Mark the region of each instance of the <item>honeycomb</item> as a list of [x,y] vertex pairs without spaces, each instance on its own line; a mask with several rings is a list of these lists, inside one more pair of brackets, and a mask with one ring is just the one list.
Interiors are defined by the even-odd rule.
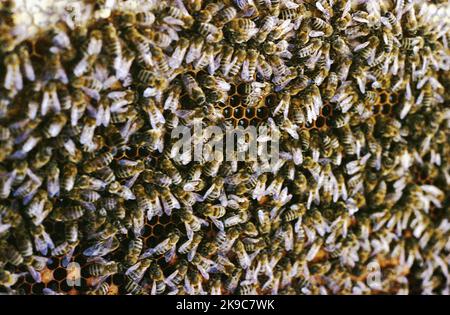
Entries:
[[247,95],[243,92],[245,83],[238,84],[240,85],[231,84],[231,86],[226,103],[221,102],[217,104],[223,115],[226,120],[230,121],[233,127],[237,127],[239,126],[245,128],[249,126],[257,126],[268,118],[269,114],[269,108],[265,103],[265,99],[263,98],[254,105],[256,106],[246,106],[244,99]]
[[396,112],[396,105],[401,101],[400,96],[398,93],[391,92],[387,90],[376,89],[377,96],[374,104],[372,104],[372,111],[375,116],[380,116],[378,115],[387,116],[394,116]]

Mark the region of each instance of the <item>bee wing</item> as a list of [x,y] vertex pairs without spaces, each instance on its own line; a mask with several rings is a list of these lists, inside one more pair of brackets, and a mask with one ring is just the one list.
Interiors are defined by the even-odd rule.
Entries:
[[302,227],[302,217],[299,217],[297,220],[296,224],[295,222],[294,230],[297,234],[299,233]]
[[320,246],[314,243],[313,243],[308,252],[306,258],[307,261],[309,261],[313,260],[315,256],[316,256],[320,249]]
[[83,253],[83,255],[88,257],[101,256],[105,254],[105,249],[111,248],[113,239],[112,237],[107,240],[102,242],[95,243],[94,245],[86,249]]
[[40,283],[41,281],[41,277],[40,273],[35,270],[32,266],[27,266],[27,268],[30,274],[35,281],[35,282]]
[[48,250],[48,247],[45,241],[39,238],[36,238],[35,240],[35,244],[36,248],[42,255],[46,255]]
[[136,236],[141,236],[143,228],[145,223],[143,218],[133,218],[133,231]]
[[168,202],[165,198],[161,197],[163,208],[165,213],[169,216],[171,215],[171,208]]
[[[196,180],[191,180],[184,185],[183,188],[185,191],[189,192],[194,191],[196,187],[201,181],[200,179]],[[203,200],[198,200],[200,201],[204,200],[202,199]]]
[[214,224],[220,231],[224,231],[224,226],[223,222],[216,218],[211,217],[210,219],[211,219]]
[[155,202],[154,205],[155,212],[154,212],[157,216],[161,216],[163,212],[163,208],[161,204],[160,198],[158,197],[157,197]]
[[187,236],[190,239],[194,238],[193,237],[194,232],[193,231],[189,224],[187,223],[185,223],[185,225]]
[[184,288],[186,292],[187,293],[191,295],[194,295],[195,293],[195,291],[190,282],[187,276],[186,278],[185,276],[184,280],[185,284],[184,282]]
[[150,117],[152,126],[155,130],[156,129],[159,123],[164,124],[165,123],[165,119],[161,112],[158,108],[155,107],[154,115],[153,115]]
[[294,244],[294,240],[293,233],[288,233],[287,237],[285,237],[285,248],[287,252],[288,250],[288,252],[293,249]]
[[63,257],[62,264],[61,262],[62,267],[66,268],[70,262],[70,261],[72,258],[73,254],[75,250],[75,246],[73,247],[69,250],[69,252]]
[[145,259],[152,256],[154,252],[154,248],[150,248],[145,251],[140,255],[139,259]]
[[125,271],[125,275],[127,276],[132,272],[133,272],[139,268],[141,264],[141,261],[137,262],[137,263],[133,265]]
[[0,234],[1,234],[9,230],[11,226],[11,224],[0,224]]
[[79,77],[83,75],[86,71],[88,67],[88,56],[85,56],[79,61],[75,67],[73,72],[76,77]]
[[258,182],[255,187],[252,194],[252,198],[258,200],[264,196],[266,191],[265,183]]
[[216,188],[215,185],[211,185],[211,186],[205,193],[203,197],[203,200],[202,201],[206,200],[206,199],[214,190]]
[[[47,232],[43,232],[43,235],[42,235],[45,248],[46,248],[45,251],[47,254],[47,249],[51,249],[50,250],[55,248],[55,244],[54,244],[52,239],[50,237]],[[44,253],[43,255],[45,255]]]
[[180,204],[176,197],[171,193],[170,196],[171,200],[173,204],[173,208],[176,209],[180,209]]
[[94,39],[90,41],[87,49],[87,53],[90,55],[95,55],[100,53],[102,46],[102,40],[101,40]]
[[44,295],[59,295],[59,293],[49,288],[44,288],[42,291]]
[[78,201],[85,209],[91,212],[95,212],[96,211],[96,207],[94,203],[90,202],[80,201]]
[[172,69],[176,69],[181,65],[183,61],[187,51],[187,47],[184,48],[177,46],[169,59],[168,63],[169,65]]
[[185,252],[188,246],[191,244],[192,240],[193,239],[189,239],[178,248],[178,252],[181,253]]
[[204,279],[209,280],[209,273],[199,264],[195,265],[197,266],[197,268],[202,275]]
[[165,261],[167,262],[171,261],[174,256],[175,256],[176,252],[176,246],[173,246],[169,251],[164,254]]
[[124,186],[129,188],[133,187],[134,184],[140,175],[140,173],[136,173],[138,174],[133,175],[130,179],[126,181]]
[[243,63],[241,75],[242,80],[246,81],[250,81],[252,78],[250,77],[249,66],[249,62],[247,58]]
[[296,148],[294,149],[293,150],[293,161],[295,165],[299,165],[303,163],[303,154],[301,149],[300,148]]
[[220,56],[219,59],[213,55],[211,55],[210,58],[208,65],[208,72],[211,76],[212,75],[220,68]]
[[51,179],[47,179],[47,189],[49,197],[51,197],[58,196],[60,191],[60,186],[58,177]]

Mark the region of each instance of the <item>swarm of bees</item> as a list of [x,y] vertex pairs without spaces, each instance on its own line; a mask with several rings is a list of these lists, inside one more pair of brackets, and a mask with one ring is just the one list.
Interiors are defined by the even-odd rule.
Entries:
[[[29,38],[19,22],[13,0],[0,3],[0,283],[0,292],[12,294],[431,294],[450,294],[450,207],[448,194],[450,183],[450,93],[450,18],[448,4],[401,0],[318,0],[147,0],[129,9],[122,1],[82,1],[83,23],[76,23],[70,13]],[[281,129],[280,162],[269,172],[259,172],[254,161],[196,160],[177,155],[171,133],[178,126],[192,127],[198,117],[205,126],[245,126],[265,124]]]

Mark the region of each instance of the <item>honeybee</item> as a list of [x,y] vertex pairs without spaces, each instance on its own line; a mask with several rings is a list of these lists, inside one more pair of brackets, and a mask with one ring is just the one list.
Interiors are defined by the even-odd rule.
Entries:
[[235,18],[230,21],[227,26],[232,34],[232,39],[237,43],[242,43],[246,42],[258,32],[256,25],[251,19],[245,18]]
[[35,248],[43,255],[47,254],[48,250],[51,250],[55,248],[53,241],[50,236],[46,231],[44,226],[42,224],[32,228],[32,235],[34,239]]
[[321,48],[322,44],[322,43],[319,39],[313,38],[308,45],[302,48],[298,51],[298,54],[300,58],[305,58],[312,55],[318,51]]
[[83,90],[85,93],[98,100],[100,97],[98,93],[103,89],[103,83],[99,81],[99,80],[92,76],[81,76],[71,81],[71,84],[74,88]]
[[[289,93],[292,97],[297,95],[308,87],[311,82],[311,80],[305,75],[298,75],[295,79],[290,82],[289,87]],[[298,106],[298,102],[294,102],[292,103],[297,105],[293,106],[295,108],[300,108],[300,106]]]
[[201,233],[194,233],[193,238],[189,239],[178,248],[178,252],[182,254],[187,254],[188,260],[189,261],[191,261],[197,250],[198,246],[203,238],[203,234]]
[[120,197],[125,199],[126,200],[134,200],[137,198],[136,197],[133,192],[130,188],[124,185],[122,185],[117,181],[115,181],[108,185],[108,192],[109,192]]
[[411,8],[405,12],[405,17],[406,21],[405,26],[408,31],[412,33],[415,33],[418,27],[418,23],[415,12],[416,10],[413,8]]
[[223,8],[217,11],[217,13],[214,17],[213,22],[218,27],[222,27],[226,24],[233,20],[236,16],[237,14],[237,10],[232,6],[228,6],[225,8]]
[[21,185],[14,190],[13,195],[15,197],[25,198],[24,199],[24,204],[27,204],[31,199],[33,195],[42,184],[42,179],[34,174],[34,177],[30,178]]
[[165,291],[166,287],[166,284],[164,275],[158,263],[154,261],[151,265],[149,271],[150,279],[154,281],[152,286],[151,293],[153,295],[157,294],[161,294]]
[[67,222],[70,221],[74,221],[82,217],[85,213],[85,209],[83,206],[79,205],[71,205],[61,208],[56,208],[52,213],[52,217],[57,221]]
[[39,225],[45,218],[48,214],[48,212],[44,212],[45,205],[48,200],[48,195],[46,191],[42,189],[39,189],[33,197],[27,207],[26,212],[27,214],[31,219],[35,225]]
[[123,179],[127,178],[134,177],[143,172],[145,168],[144,162],[142,160],[136,161],[132,161],[124,159],[118,161],[118,167],[115,171],[115,176],[119,179]]
[[26,78],[30,81],[34,81],[36,77],[34,69],[31,61],[30,56],[28,49],[25,45],[18,47],[18,55],[21,61],[22,70]]
[[289,69],[281,58],[275,55],[271,55],[267,58],[270,63],[271,64],[274,76],[284,76],[290,73],[290,71]]
[[197,251],[195,255],[192,258],[191,262],[198,270],[203,278],[208,280],[209,278],[209,269],[216,264],[215,263],[215,262],[205,257],[201,251]]
[[180,237],[180,235],[179,231],[176,231],[169,234],[168,238],[167,238],[161,242],[156,246],[145,251],[140,257],[140,259],[142,259],[153,256],[154,255],[160,255],[165,254],[165,257],[166,261],[170,261],[171,259],[175,254],[176,249],[176,245]]
[[78,172],[77,166],[73,163],[68,163],[66,164],[65,164],[63,169],[61,183],[61,187],[64,191],[68,192],[72,190],[75,184],[76,179]]
[[98,258],[97,261],[92,264],[89,265],[88,270],[89,274],[92,276],[97,277],[96,281],[94,281],[94,286],[97,288],[109,277],[119,272],[120,268],[118,263],[113,261],[108,262],[102,258]]
[[160,197],[163,209],[166,214],[169,215],[171,214],[173,209],[178,209],[180,208],[180,204],[177,198],[172,194],[171,190],[164,186],[161,190]]
[[113,24],[109,23],[108,23],[104,25],[103,30],[103,35],[105,51],[114,58],[114,61],[118,60],[122,55],[122,46],[116,29]]
[[171,73],[171,69],[168,63],[166,56],[160,48],[154,48],[152,49],[152,53],[153,63],[156,68],[161,74],[165,76],[169,76]]
[[110,237],[109,239],[103,240],[95,241],[92,246],[88,247],[87,249],[83,251],[83,255],[87,257],[102,257],[115,250],[119,247],[120,243],[116,237]]
[[173,19],[178,20],[182,22],[182,26],[188,28],[193,24],[194,20],[194,19],[189,13],[187,10],[183,10],[180,8],[173,6],[168,6],[166,9],[167,15],[168,16],[163,19],[166,23],[171,23],[172,21],[178,24],[178,22],[173,21]]
[[125,289],[128,294],[139,295],[143,295],[147,294],[145,291],[144,287],[134,281],[128,277],[126,277],[125,284]]
[[178,292],[177,288],[182,282],[186,276],[188,269],[189,266],[187,261],[183,259],[177,265],[177,267],[175,271],[167,277],[165,281],[168,286]]
[[210,294],[213,295],[221,295],[222,293],[222,284],[221,280],[219,276],[215,276],[209,281],[211,281],[210,290]]
[[83,171],[89,174],[97,171],[107,166],[113,161],[114,157],[117,152],[115,148],[113,149],[100,154],[96,157],[86,162],[83,167]]
[[322,247],[323,241],[321,238],[316,238],[316,239],[311,245],[308,251],[306,256],[306,260],[309,261],[313,260],[314,258],[318,253],[321,247]]
[[133,265],[125,271],[125,275],[134,282],[139,283],[142,279],[145,273],[152,263],[154,261],[151,259],[143,259]]
[[47,146],[42,146],[36,153],[31,162],[32,167],[36,169],[40,169],[48,164],[53,155],[53,149]]
[[219,218],[225,215],[226,211],[225,207],[221,205],[215,205],[207,204],[203,207],[202,212],[202,213],[205,217],[206,216],[213,218]]
[[234,292],[238,285],[242,274],[243,270],[239,268],[235,268],[237,269],[234,269],[230,277],[229,276],[225,282],[225,289],[229,292],[231,293]]
[[233,77],[238,74],[247,56],[247,51],[246,51],[242,49],[238,49],[233,55],[233,58],[224,73],[225,76],[229,77]]
[[188,93],[191,98],[198,104],[202,104],[206,101],[205,95],[203,91],[200,87],[197,82],[192,75],[188,74],[184,74],[182,78],[184,86]]
[[0,245],[0,254],[2,258],[2,260],[6,261],[10,263],[14,266],[18,266],[23,263],[24,259],[24,258],[18,250],[13,245],[9,245],[5,242],[1,242]]
[[71,243],[67,242],[69,241],[65,241],[60,244],[54,248],[52,250],[52,256],[63,256],[62,266],[65,267],[68,265],[76,248],[78,244],[78,241]]
[[103,282],[97,287],[92,290],[88,291],[87,295],[107,295],[110,289],[110,284],[106,282]]
[[261,26],[258,32],[255,36],[254,40],[258,43],[263,43],[266,39],[270,32],[275,28],[276,24],[276,17],[272,16],[273,15],[268,15],[263,18],[261,22]]
[[179,213],[181,221],[184,223],[186,230],[187,235],[189,239],[192,239],[194,235],[194,232],[198,232],[201,228],[202,225],[208,225],[208,223],[204,220],[198,217],[193,214],[191,209],[186,209],[188,208],[182,207]]
[[374,206],[378,206],[382,204],[384,202],[387,190],[387,186],[385,182],[386,181],[381,181],[375,189],[371,194],[369,198],[370,198],[371,204],[372,202]]
[[312,17],[310,21],[312,27],[316,30],[323,32],[323,36],[326,37],[330,37],[333,33],[333,29],[331,25],[325,21],[320,18],[316,17]]
[[295,204],[291,206],[290,209],[282,213],[282,219],[287,222],[293,221],[299,218],[305,214],[306,212],[306,207],[303,205],[305,204]]
[[238,225],[239,224],[247,222],[248,218],[248,214],[246,209],[242,209],[242,210],[234,214],[230,214],[230,215],[226,217],[223,223],[223,226],[226,228]]
[[80,189],[92,190],[97,191],[103,190],[106,186],[106,183],[101,180],[97,179],[97,178],[86,175],[81,175],[78,179],[76,183],[77,187]]
[[111,168],[109,167],[105,167],[95,172],[95,175],[102,181],[107,185],[108,185],[116,180],[115,175]]
[[136,21],[140,26],[145,27],[150,27],[155,21],[155,16],[152,12],[148,11],[144,11],[146,12],[137,12],[135,16]]
[[246,58],[244,61],[241,76],[242,79],[247,82],[253,80],[256,71],[259,54],[260,53],[256,50],[252,49],[248,51]]
[[[210,23],[200,23],[199,26],[199,31],[204,37],[207,43],[218,43],[223,38],[223,34],[221,29]],[[204,53],[206,49],[210,49],[210,53],[211,57],[207,59],[212,59],[212,56],[214,52],[214,50],[213,46],[209,45],[204,48]]]
[[206,200],[211,202],[217,200],[223,193],[224,179],[219,177],[216,177],[213,181],[211,186],[205,193],[202,200]]
[[86,102],[84,93],[79,89],[77,89],[73,92],[72,97],[72,105],[70,111],[70,121],[72,126],[76,126],[79,120],[83,115],[85,111],[87,106],[87,102]]
[[176,46],[168,62],[169,66],[173,69],[176,69],[180,67],[182,63],[185,58],[187,51],[189,47],[190,43],[188,39],[184,37],[181,37]]
[[4,65],[6,69],[6,74],[3,85],[5,89],[12,91],[14,94],[23,89],[23,78],[20,69],[21,61],[16,53],[12,53],[5,56],[4,61]]
[[223,4],[209,3],[203,9],[198,12],[198,20],[203,23],[209,23],[213,18],[224,6]]

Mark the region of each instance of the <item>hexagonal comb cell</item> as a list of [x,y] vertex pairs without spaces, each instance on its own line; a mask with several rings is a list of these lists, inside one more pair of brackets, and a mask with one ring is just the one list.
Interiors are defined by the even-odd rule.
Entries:
[[249,100],[248,93],[248,85],[245,83],[241,83],[237,85],[233,84],[228,92],[229,95],[226,104],[218,103],[216,106],[220,108],[226,120],[230,121],[235,128],[239,126],[245,128],[251,125],[255,126],[267,119],[269,112],[267,105],[264,98],[256,100]]
[[393,110],[396,104],[398,104],[400,96],[399,97],[398,93],[385,90],[376,90],[377,95],[375,101],[372,105],[372,113],[375,115],[383,115],[385,116],[394,114],[394,110]]

